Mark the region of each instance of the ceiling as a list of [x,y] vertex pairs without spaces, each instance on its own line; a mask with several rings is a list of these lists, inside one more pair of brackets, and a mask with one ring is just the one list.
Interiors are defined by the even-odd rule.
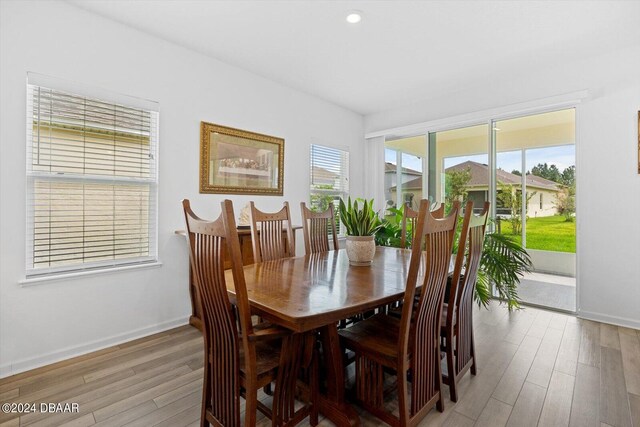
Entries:
[[[506,151],[523,148],[528,149],[570,144],[575,144],[575,112],[573,108],[497,121],[495,122],[496,140],[498,151]],[[436,132],[437,151],[441,151],[444,145],[448,145],[446,152],[450,156],[469,155],[487,152],[489,140],[488,124],[477,125]],[[421,158],[427,156],[427,139],[426,134],[385,141],[385,147],[401,151]]]
[[[107,0],[67,0],[77,6],[316,96],[364,115],[409,105],[480,85],[489,80],[531,71],[544,66],[598,55],[640,43],[640,1],[602,1],[598,2],[550,1],[248,1],[145,0],[129,1]],[[348,24],[344,18],[353,8],[363,12],[363,21],[358,24]]]

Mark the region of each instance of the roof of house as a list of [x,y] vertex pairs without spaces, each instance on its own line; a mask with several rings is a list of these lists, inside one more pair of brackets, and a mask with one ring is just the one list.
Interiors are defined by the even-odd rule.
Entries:
[[[385,162],[385,173],[395,173],[397,170],[397,165],[389,162]],[[405,174],[410,175],[421,176],[422,172],[411,169],[410,168],[402,167],[402,173]]]
[[325,168],[324,168],[314,165],[312,168],[312,172],[314,176],[332,178],[333,178],[340,176],[336,173]]
[[[469,169],[471,176],[468,186],[473,187],[477,187],[488,186],[489,182],[489,169],[487,165],[472,161],[468,161],[446,168],[445,172],[463,171]],[[529,174],[526,177],[526,186],[555,191],[559,190],[560,184],[535,175]],[[500,169],[495,172],[498,183],[520,185],[522,177]],[[418,177],[403,184],[403,188],[409,190],[422,190],[422,177]],[[389,190],[394,191],[396,187],[394,186]]]
[[334,172],[318,166],[313,165],[312,170],[312,184],[332,183],[335,179],[340,176]]

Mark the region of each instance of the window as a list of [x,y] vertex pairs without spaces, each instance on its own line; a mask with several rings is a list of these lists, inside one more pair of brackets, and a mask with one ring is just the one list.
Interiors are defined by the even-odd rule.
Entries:
[[30,79],[27,89],[27,263],[26,267],[27,277],[155,261],[157,257],[156,228],[158,112],[105,101],[33,84]]
[[539,209],[542,210],[543,208],[543,195],[544,194],[540,193],[539,205]]
[[423,175],[423,160],[426,154],[426,137],[422,135],[411,137],[385,140],[385,166],[384,175],[385,215],[395,215],[388,208],[398,208],[408,203],[410,207],[417,210],[420,200],[426,197],[426,191],[423,192],[423,185],[426,181],[426,176]]
[[[330,202],[334,202],[334,208],[337,209],[340,197],[346,199],[349,195],[349,153],[343,150],[312,144],[310,155],[310,209],[321,211],[327,209]],[[336,221],[338,234],[342,234],[340,221]]]

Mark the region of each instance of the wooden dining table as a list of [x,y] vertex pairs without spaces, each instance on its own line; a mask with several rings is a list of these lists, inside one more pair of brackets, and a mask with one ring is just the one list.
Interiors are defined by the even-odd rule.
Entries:
[[[411,250],[387,247],[377,247],[373,263],[369,266],[350,266],[345,250],[340,250],[264,262],[245,266],[244,273],[252,312],[273,323],[299,333],[320,331],[326,374],[326,391],[320,395],[319,408],[323,414],[337,425],[359,425],[358,413],[345,401],[344,388],[345,382],[343,360],[337,329],[338,322],[345,319],[401,299],[404,293],[411,254]],[[226,276],[228,292],[233,300],[234,294],[232,272],[227,270]]]

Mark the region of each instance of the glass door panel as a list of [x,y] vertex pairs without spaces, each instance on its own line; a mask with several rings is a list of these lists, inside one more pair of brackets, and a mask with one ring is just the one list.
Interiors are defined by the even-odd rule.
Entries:
[[485,201],[490,200],[491,186],[490,187],[491,177],[488,152],[489,142],[489,129],[487,124],[479,125],[432,133],[429,134],[429,199],[434,202],[445,203],[447,212],[453,201],[457,200],[463,202],[471,199],[474,203],[474,210],[481,210]]
[[575,233],[575,109],[558,111],[493,122],[496,153],[496,231],[519,243],[526,248],[533,261],[534,272],[525,276],[519,288],[519,295],[524,302],[575,312]]
[[385,189],[386,209],[399,207],[408,202],[414,209],[418,209],[419,201],[427,195],[423,190],[426,178],[423,172],[427,146],[426,135],[410,137],[385,141]]

